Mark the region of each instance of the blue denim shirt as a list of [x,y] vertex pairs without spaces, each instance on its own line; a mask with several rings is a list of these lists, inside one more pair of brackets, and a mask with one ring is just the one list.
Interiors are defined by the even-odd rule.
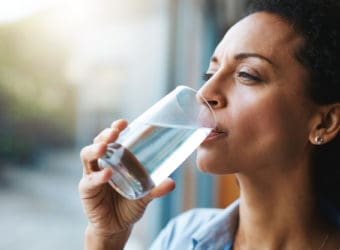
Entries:
[[170,221],[167,226],[163,229],[150,248],[150,250],[179,250],[177,249],[186,250],[230,250],[232,246],[236,229],[238,224],[239,206],[239,201],[236,201],[225,209],[205,209],[203,208],[193,209],[178,216]]

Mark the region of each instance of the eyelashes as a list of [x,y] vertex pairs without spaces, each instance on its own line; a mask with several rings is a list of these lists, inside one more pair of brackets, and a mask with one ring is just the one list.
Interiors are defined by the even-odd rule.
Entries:
[[207,81],[214,75],[212,73],[205,73],[202,75],[202,79],[203,81]]
[[244,71],[241,71],[237,73],[237,75],[238,77],[248,81],[252,81],[261,82],[261,79],[260,78],[249,73]]
[[[235,73],[236,77],[243,81],[251,82],[262,82],[262,79],[259,77],[249,73],[245,71],[240,71]],[[204,73],[202,76],[202,80],[206,82],[207,81],[215,74],[212,73]]]

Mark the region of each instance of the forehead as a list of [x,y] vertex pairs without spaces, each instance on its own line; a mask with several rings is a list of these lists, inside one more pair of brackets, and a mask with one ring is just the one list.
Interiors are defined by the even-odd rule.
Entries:
[[231,27],[217,47],[215,52],[215,56],[219,57],[229,53],[246,52],[257,53],[269,58],[274,61],[279,60],[281,56],[294,58],[294,53],[303,40],[302,36],[296,32],[288,22],[276,15],[264,12],[259,12],[250,15],[241,20],[233,26]]

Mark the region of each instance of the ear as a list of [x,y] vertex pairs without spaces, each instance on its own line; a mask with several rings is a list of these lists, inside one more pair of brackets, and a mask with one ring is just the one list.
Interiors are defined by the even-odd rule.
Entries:
[[312,121],[312,129],[309,136],[309,141],[313,144],[323,144],[329,142],[336,137],[340,130],[340,103],[337,103],[328,105],[321,106],[319,111],[316,115]]

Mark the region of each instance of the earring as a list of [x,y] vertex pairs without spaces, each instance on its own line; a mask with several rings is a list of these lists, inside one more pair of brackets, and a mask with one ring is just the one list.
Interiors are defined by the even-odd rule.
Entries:
[[316,136],[314,140],[315,140],[316,144],[321,145],[324,141],[324,139],[320,136]]

